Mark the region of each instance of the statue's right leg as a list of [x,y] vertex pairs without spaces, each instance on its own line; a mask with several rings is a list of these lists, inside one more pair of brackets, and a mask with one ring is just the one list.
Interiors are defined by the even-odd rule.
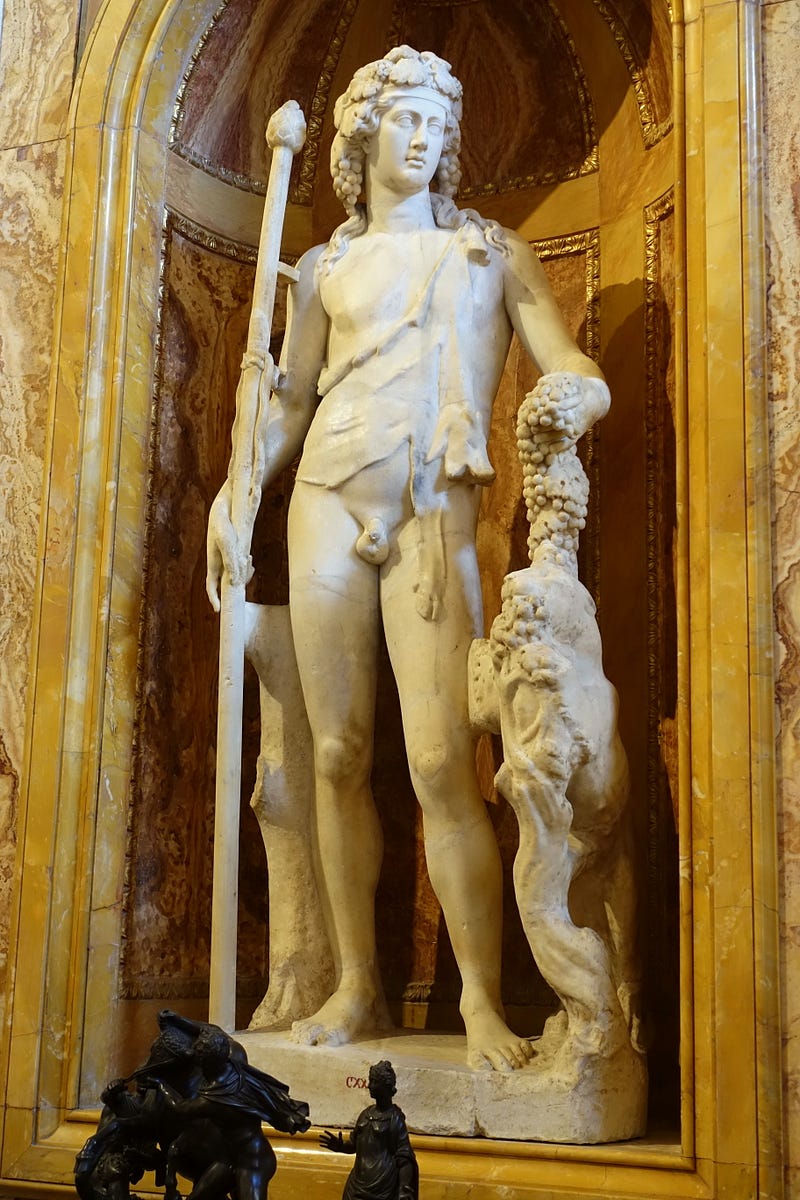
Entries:
[[377,664],[378,614],[378,584],[376,568],[356,555],[355,544],[362,530],[333,490],[297,482],[289,516],[290,603],[294,644],[314,746],[317,858],[323,905],[335,962],[336,990],[316,1014],[293,1025],[292,1038],[308,1044],[341,1044],[390,1024],[378,972],[375,939],[374,900],[382,858],[382,834],[370,787]]

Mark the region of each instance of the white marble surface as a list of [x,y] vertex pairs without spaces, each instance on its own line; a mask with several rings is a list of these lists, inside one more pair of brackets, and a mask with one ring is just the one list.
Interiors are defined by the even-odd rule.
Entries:
[[318,1126],[350,1126],[369,1100],[366,1083],[370,1065],[387,1058],[397,1072],[396,1102],[405,1114],[410,1131],[455,1136],[485,1136],[515,1140],[553,1141],[581,1144],[625,1140],[642,1134],[641,1117],[646,1094],[646,1073],[638,1056],[638,1071],[620,1071],[618,1062],[586,1067],[579,1079],[554,1067],[551,1058],[539,1065],[536,1057],[522,1070],[506,1073],[473,1070],[466,1064],[466,1039],[458,1035],[399,1031],[395,1034],[360,1040],[341,1047],[299,1047],[284,1034],[249,1031],[234,1035],[245,1048],[250,1062],[288,1084],[293,1097],[309,1101],[311,1121]]

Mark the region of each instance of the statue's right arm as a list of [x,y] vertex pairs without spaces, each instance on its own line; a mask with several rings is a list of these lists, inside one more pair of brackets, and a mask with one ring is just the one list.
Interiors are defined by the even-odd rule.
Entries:
[[261,489],[266,488],[294,459],[302,445],[317,406],[317,384],[326,358],[329,322],[320,299],[315,269],[318,258],[326,246],[316,246],[301,257],[297,265],[300,278],[289,286],[286,331],[280,359],[277,385],[271,394],[265,444],[265,472]]
[[[301,447],[316,409],[318,380],[327,352],[328,318],[321,304],[315,272],[316,261],[326,246],[318,246],[305,253],[296,265],[300,278],[289,286],[286,332],[275,384],[271,393],[267,419],[263,433],[264,468],[262,490],[270,484],[293,460]],[[211,507],[208,526],[206,591],[213,608],[218,612],[220,607],[219,586],[223,571],[236,561],[237,536],[231,521],[231,481],[230,472]]]

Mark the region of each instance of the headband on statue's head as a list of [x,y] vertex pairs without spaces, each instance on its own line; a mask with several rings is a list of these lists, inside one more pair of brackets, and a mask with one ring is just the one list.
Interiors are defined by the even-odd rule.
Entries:
[[412,100],[417,99],[436,103],[450,114],[453,110],[453,104],[450,98],[434,88],[413,85],[408,87],[400,86],[391,86],[382,90],[380,96],[381,104],[391,104],[405,99]]
[[384,58],[367,64],[356,72],[344,94],[339,97],[334,106],[334,127],[346,137],[352,136],[375,109],[402,97],[427,99],[442,106],[448,115],[448,120],[458,122],[461,116],[461,85],[451,72],[449,63],[428,51],[419,52],[405,45],[391,50]]

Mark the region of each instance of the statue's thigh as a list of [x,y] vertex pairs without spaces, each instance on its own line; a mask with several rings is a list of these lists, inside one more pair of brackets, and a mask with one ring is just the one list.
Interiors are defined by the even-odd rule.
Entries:
[[451,746],[454,740],[469,742],[467,677],[468,655],[471,642],[478,635],[480,616],[480,588],[473,540],[459,531],[449,537],[445,526],[443,541],[447,570],[444,597],[435,619],[425,619],[416,608],[417,556],[411,551],[403,554],[382,583],[381,600],[386,641],[398,688],[407,743],[436,741],[444,737]]
[[333,733],[345,725],[353,736],[371,737],[377,672],[378,602],[378,577],[376,568],[362,561],[353,550],[354,523],[336,492],[310,485],[298,484],[301,493],[293,498],[289,521],[290,605],[294,646],[309,720],[315,739],[323,732]]

